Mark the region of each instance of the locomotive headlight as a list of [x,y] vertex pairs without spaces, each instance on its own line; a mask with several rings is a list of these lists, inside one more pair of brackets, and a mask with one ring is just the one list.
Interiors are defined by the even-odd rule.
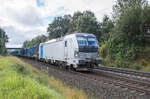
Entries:
[[75,51],[74,54],[75,57],[78,57],[79,56],[79,52],[77,51]]

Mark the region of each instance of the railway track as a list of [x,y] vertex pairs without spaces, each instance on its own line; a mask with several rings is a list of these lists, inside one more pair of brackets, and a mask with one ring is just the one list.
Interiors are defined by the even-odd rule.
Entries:
[[[102,79],[108,83],[118,86],[123,87],[121,88],[126,88],[137,91],[138,92],[144,93],[150,95],[150,81],[143,81],[132,78],[130,78],[126,76],[120,75],[115,73],[102,70],[96,69],[94,69],[94,75],[98,76],[100,75],[106,77],[111,79],[108,79],[104,80],[106,79]],[[114,80],[109,80],[112,79]]]
[[128,69],[119,68],[107,66],[101,66],[96,69],[98,69],[102,70],[115,72],[120,73],[132,75],[136,76],[143,77],[150,79],[150,72],[140,71]]
[[[105,83],[111,84],[115,86],[118,86],[124,88],[128,88],[128,89],[136,91],[141,93],[144,94],[150,95],[150,82],[148,81],[144,82],[146,81],[141,81],[132,79],[130,78],[115,74],[115,73],[110,72],[102,70],[96,69],[95,69],[91,72],[76,72],[72,70],[67,71],[68,72],[70,72],[76,75],[89,78],[97,81],[103,81]],[[52,65],[46,64],[46,66],[50,67],[48,66],[52,66],[55,69],[60,69],[59,67]],[[63,69],[64,70],[66,71],[67,70]],[[62,71],[62,68],[61,69]]]
[[76,72],[72,70],[67,70],[63,68],[59,68],[58,66],[51,65],[47,63],[39,62],[39,63],[43,64],[43,66],[49,67],[54,69],[58,69],[64,71],[72,73],[78,76],[79,77],[86,77],[86,78],[94,80],[103,82],[111,85],[118,86],[124,89],[126,89],[130,91],[134,91],[139,92],[142,94],[150,96],[150,82],[148,81],[144,82],[146,81],[142,81],[129,78],[125,76],[122,76],[121,74],[121,76],[112,72],[110,72],[107,70],[108,71],[97,69],[95,69],[91,72]]

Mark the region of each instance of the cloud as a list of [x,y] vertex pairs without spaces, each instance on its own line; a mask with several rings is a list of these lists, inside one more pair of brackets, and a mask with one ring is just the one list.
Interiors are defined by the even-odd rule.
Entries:
[[6,32],[9,38],[9,43],[6,44],[7,47],[22,47],[23,42],[26,40],[31,40],[32,38],[37,36],[43,34],[43,31],[39,29],[35,29],[27,31],[21,30],[18,29],[13,26],[5,26],[3,27],[2,27]]
[[47,15],[51,13],[52,15],[53,13],[56,14],[57,12],[57,8],[64,7],[62,8],[66,10],[64,14],[72,14],[77,11],[81,11],[90,10],[95,13],[97,18],[100,20],[101,20],[104,14],[108,14],[112,12],[112,7],[116,0],[102,0],[104,1],[100,0],[43,0],[45,3],[45,7],[43,8],[47,9],[45,13],[45,15]]
[[9,12],[8,16],[12,16],[9,18],[13,20],[20,25],[27,27],[29,27],[42,26],[43,25],[43,21],[40,15],[37,11],[35,11],[37,10],[32,7],[28,7],[28,8],[25,9],[27,10],[21,9],[16,10],[12,9],[7,9],[8,13]]
[[23,42],[26,40],[32,39],[34,37],[41,34],[46,33],[46,24],[44,24],[44,21],[39,10],[40,9],[37,5],[35,0],[0,0],[1,4],[0,5],[0,27],[4,29],[6,32],[9,38],[9,43],[7,43],[7,47],[15,47],[22,46]]
[[38,7],[36,6],[36,2],[33,2],[33,0],[7,0],[2,2],[2,6],[0,6],[0,15],[1,13],[0,19],[3,20],[3,24],[8,25],[14,25],[12,26],[17,27],[21,29],[28,29],[39,26],[43,26],[43,20],[41,16],[40,12],[38,12]]
[[58,16],[62,16],[66,14],[71,14],[72,16],[74,12],[79,11],[92,10],[90,11],[94,12],[99,21],[102,19],[104,14],[110,14],[112,11],[112,6],[115,2],[117,0],[0,0],[0,27],[4,29],[9,37],[9,42],[7,45],[7,47],[17,47],[22,45],[25,40],[27,40],[31,39],[36,36],[42,34],[47,34],[46,31],[46,29],[49,23],[52,22],[53,19]]

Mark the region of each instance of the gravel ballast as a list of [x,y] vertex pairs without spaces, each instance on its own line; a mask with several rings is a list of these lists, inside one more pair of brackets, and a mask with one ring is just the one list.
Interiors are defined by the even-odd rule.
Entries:
[[144,94],[140,93],[137,92],[133,90],[134,91],[129,90],[126,88],[122,88],[118,86],[113,86],[115,85],[108,84],[102,81],[99,81],[89,78],[77,75],[74,74],[70,72],[58,69],[52,68],[49,64],[49,68],[48,66],[47,68],[48,64],[43,63],[35,61],[35,60],[26,59],[24,58],[20,58],[24,61],[39,69],[40,70],[45,72],[57,79],[58,79],[64,83],[65,84],[70,86],[71,87],[75,87],[82,90],[87,94],[90,96],[94,97],[96,99],[150,99],[150,97]]

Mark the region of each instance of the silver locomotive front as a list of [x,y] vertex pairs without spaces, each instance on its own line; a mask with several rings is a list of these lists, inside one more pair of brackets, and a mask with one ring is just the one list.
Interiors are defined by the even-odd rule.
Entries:
[[101,63],[101,61],[98,57],[99,49],[98,43],[96,37],[92,34],[83,34],[85,35],[81,34],[76,34],[76,36],[78,47],[78,51],[75,51],[75,56],[78,61],[78,65],[77,63],[78,67],[77,68],[81,70],[82,69],[84,70],[91,69],[95,66],[99,66],[97,65]]

